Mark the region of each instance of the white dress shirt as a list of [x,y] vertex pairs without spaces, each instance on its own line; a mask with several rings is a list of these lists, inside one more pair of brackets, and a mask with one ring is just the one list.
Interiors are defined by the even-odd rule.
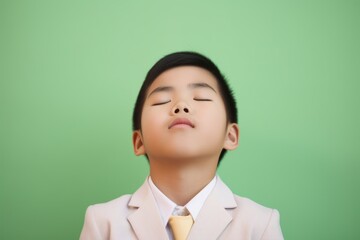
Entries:
[[173,235],[169,226],[168,225],[168,221],[171,215],[186,215],[190,214],[195,222],[198,215],[208,196],[215,186],[217,177],[215,176],[205,187],[184,206],[179,206],[171,200],[158,189],[153,182],[149,175],[148,180],[149,185],[158,207],[163,221],[163,225],[167,232],[170,240],[173,240]]

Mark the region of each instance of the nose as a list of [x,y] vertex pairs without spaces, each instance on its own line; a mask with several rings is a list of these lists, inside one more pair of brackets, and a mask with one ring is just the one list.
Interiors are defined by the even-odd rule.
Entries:
[[172,112],[174,114],[179,114],[183,112],[184,113],[191,113],[191,109],[187,104],[183,103],[179,103],[177,104],[173,107]]

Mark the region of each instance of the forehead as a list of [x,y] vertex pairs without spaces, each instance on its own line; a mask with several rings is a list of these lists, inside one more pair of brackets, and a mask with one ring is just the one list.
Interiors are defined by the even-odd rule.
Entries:
[[193,66],[182,66],[169,69],[160,74],[152,83],[149,88],[147,92],[150,93],[154,89],[160,86],[164,86],[179,87],[186,86],[191,83],[205,83],[209,85],[214,89],[218,90],[218,84],[216,79],[211,72],[205,69],[199,67]]

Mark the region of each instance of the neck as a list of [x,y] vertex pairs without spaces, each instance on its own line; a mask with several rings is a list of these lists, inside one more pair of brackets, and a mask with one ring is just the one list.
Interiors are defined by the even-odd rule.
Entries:
[[214,177],[216,173],[217,164],[217,160],[212,164],[206,163],[208,164],[164,164],[164,162],[150,160],[150,175],[154,183],[159,189],[159,190],[175,203],[180,206],[184,206],[211,181]]

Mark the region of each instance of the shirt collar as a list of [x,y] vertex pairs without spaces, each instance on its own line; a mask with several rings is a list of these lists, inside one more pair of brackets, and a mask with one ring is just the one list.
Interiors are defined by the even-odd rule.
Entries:
[[194,220],[195,221],[201,209],[210,193],[215,186],[217,180],[217,176],[214,177],[199,193],[195,196],[184,206],[178,206],[158,189],[153,182],[150,176],[148,178],[148,183],[159,209],[162,217],[164,226],[166,226],[168,220],[175,210],[180,209],[184,207],[188,210]]

